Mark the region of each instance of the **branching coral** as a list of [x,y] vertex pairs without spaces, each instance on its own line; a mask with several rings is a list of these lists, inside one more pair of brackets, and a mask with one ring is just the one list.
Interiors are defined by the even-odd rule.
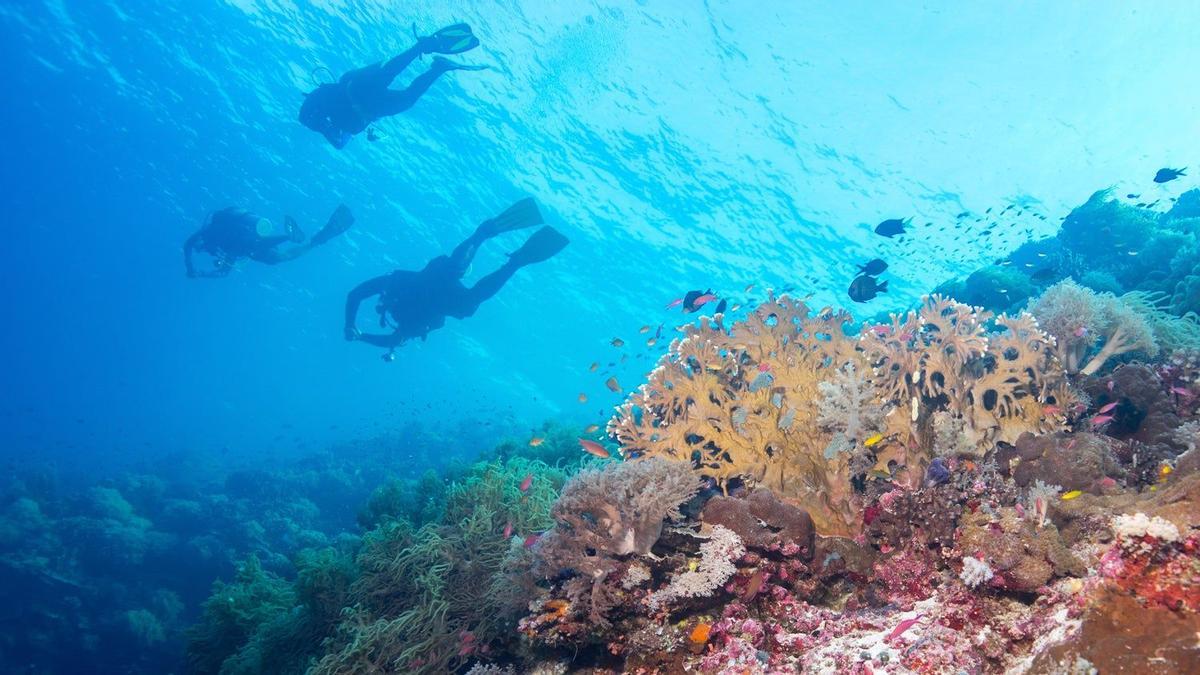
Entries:
[[899,411],[888,416],[888,432],[912,447],[928,453],[936,444],[944,454],[954,447],[960,453],[981,454],[998,442],[1012,443],[1024,431],[1046,432],[1063,428],[1061,419],[1045,411],[1048,405],[1064,406],[1072,397],[1063,371],[1052,353],[1052,341],[1029,315],[994,319],[999,331],[988,334],[985,325],[991,315],[934,295],[920,309],[904,317],[894,316],[889,330],[866,334],[863,345],[875,368],[874,379],[882,389],[882,397]]
[[822,534],[854,534],[860,526],[859,505],[850,478],[867,474],[888,476],[908,466],[910,484],[919,480],[933,445],[932,415],[945,412],[963,437],[962,451],[980,455],[998,441],[1011,442],[1024,431],[1052,431],[1062,427],[1061,419],[1043,412],[1047,404],[1064,405],[1070,397],[1063,372],[1051,352],[1051,339],[1026,315],[997,319],[1001,332],[989,335],[985,326],[991,315],[934,295],[917,311],[893,317],[890,325],[872,327],[857,340],[846,333],[849,314],[827,310],[814,317],[803,303],[784,298],[765,303],[727,334],[705,319],[675,343],[640,390],[620,407],[608,430],[631,456],[655,456],[687,463],[725,487],[734,477],[762,485],[807,509]]
[[700,545],[700,559],[693,569],[689,569],[676,575],[666,587],[652,594],[649,599],[650,604],[657,607],[676,598],[687,597],[703,597],[710,596],[722,586],[737,570],[734,562],[747,552],[742,541],[735,532],[719,525],[712,526],[708,541]]
[[1136,351],[1152,356],[1158,352],[1158,345],[1149,325],[1142,315],[1116,297],[1106,293],[1099,294],[1068,279],[1053,286],[1031,303],[1028,309],[1049,333],[1055,337],[1057,354],[1068,371],[1090,376],[1099,371],[1107,361],[1117,356]]

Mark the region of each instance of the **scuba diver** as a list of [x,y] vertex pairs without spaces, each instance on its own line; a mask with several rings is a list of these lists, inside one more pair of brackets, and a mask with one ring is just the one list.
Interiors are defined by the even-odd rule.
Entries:
[[441,74],[453,70],[483,70],[486,66],[472,66],[456,63],[441,56],[435,57],[430,68],[414,79],[405,90],[395,90],[388,88],[393,80],[419,56],[430,53],[457,54],[473,49],[480,44],[467,24],[457,24],[442,29],[430,36],[419,38],[416,45],[385,63],[374,64],[346,73],[335,83],[322,84],[307,95],[299,113],[299,121],[307,127],[321,134],[336,148],[342,149],[354,135],[362,132],[379,119],[401,113],[410,108]]
[[[303,231],[290,216],[284,216],[284,231],[278,234],[271,221],[241,209],[230,207],[215,212],[201,228],[187,239],[184,245],[184,261],[188,277],[224,277],[231,272],[238,260],[245,258],[272,265],[297,258],[349,229],[355,220],[346,205],[339,205],[330,217],[326,225],[305,243]],[[211,270],[197,271],[193,263],[193,253],[196,249],[212,256],[213,266]],[[279,245],[292,242],[293,246],[281,249]]]
[[[540,212],[532,197],[519,201],[501,214],[480,224],[473,234],[457,246],[449,256],[442,255],[433,259],[420,271],[399,270],[364,282],[349,292],[345,306],[344,325],[345,339],[391,349],[383,357],[385,361],[393,360],[396,347],[413,338],[425,339],[429,332],[443,326],[447,316],[461,319],[471,316],[483,302],[497,293],[519,268],[546,260],[558,253],[569,243],[567,238],[549,226],[540,228],[498,269],[468,288],[460,283],[480,245],[485,241],[506,232],[537,226],[544,223]],[[381,328],[392,328],[391,333],[363,333],[358,330],[356,320],[360,303],[372,296],[378,296],[376,307]]]

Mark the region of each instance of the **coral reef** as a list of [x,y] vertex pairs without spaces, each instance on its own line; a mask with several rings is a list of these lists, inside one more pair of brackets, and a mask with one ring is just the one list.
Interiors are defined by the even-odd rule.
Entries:
[[1061,416],[1046,412],[1046,406],[1067,406],[1072,399],[1063,370],[1052,355],[1052,340],[1026,315],[995,319],[999,330],[990,334],[984,325],[991,317],[968,306],[933,296],[917,311],[893,317],[890,325],[869,326],[858,340],[847,334],[849,314],[828,311],[813,317],[804,304],[784,298],[765,303],[726,333],[715,323],[704,319],[675,344],[639,390],[621,407],[608,429],[629,456],[655,456],[691,464],[699,474],[715,479],[725,489],[735,479],[761,485],[799,504],[811,515],[820,533],[851,535],[860,529],[860,502],[851,479],[900,477],[911,485],[919,482],[936,445],[950,444],[971,454],[981,454],[1000,442],[1013,442],[1024,431],[1047,432],[1065,427]]

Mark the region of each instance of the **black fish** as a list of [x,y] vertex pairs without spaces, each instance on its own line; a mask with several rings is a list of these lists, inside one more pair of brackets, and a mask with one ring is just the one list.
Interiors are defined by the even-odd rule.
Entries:
[[709,289],[704,291],[694,290],[688,292],[685,296],[682,305],[682,310],[685,312],[696,312],[701,308],[694,304],[697,299],[706,295],[712,295],[713,291]]
[[1158,171],[1153,179],[1155,183],[1162,184],[1173,180],[1179,177],[1186,175],[1185,171],[1186,167],[1179,169],[1163,168]]
[[1128,193],[1126,196],[1127,199],[1138,199],[1141,195],[1133,193]]
[[851,299],[857,302],[861,303],[869,301],[877,296],[877,294],[886,292],[888,282],[878,283],[876,279],[867,275],[861,275],[855,278],[848,289],[848,293]]
[[894,218],[883,221],[874,229],[875,233],[889,238],[905,233],[905,227],[911,220],[911,218],[905,219],[898,219]]
[[1058,275],[1056,270],[1051,267],[1046,267],[1033,272],[1030,276],[1031,280],[1040,283],[1048,283],[1055,280]]
[[872,276],[877,276],[885,271],[888,267],[887,263],[881,259],[876,258],[863,265],[859,269],[859,273]]

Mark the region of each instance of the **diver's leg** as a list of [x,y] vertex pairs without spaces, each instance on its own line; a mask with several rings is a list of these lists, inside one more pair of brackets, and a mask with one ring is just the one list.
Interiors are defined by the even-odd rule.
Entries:
[[460,319],[471,316],[483,302],[494,296],[513,275],[520,266],[512,263],[506,263],[502,267],[480,279],[474,286],[468,289],[464,289],[456,295],[447,312],[450,316]]
[[382,75],[386,77],[389,84],[393,80],[415,60],[425,52],[419,43],[386,62],[382,66]]
[[432,85],[442,74],[451,70],[483,70],[485,66],[470,66],[453,62],[442,57],[435,57],[429,69],[414,79],[407,88],[401,91],[388,89],[383,95],[381,115],[386,116],[398,114],[412,107],[416,102]]

